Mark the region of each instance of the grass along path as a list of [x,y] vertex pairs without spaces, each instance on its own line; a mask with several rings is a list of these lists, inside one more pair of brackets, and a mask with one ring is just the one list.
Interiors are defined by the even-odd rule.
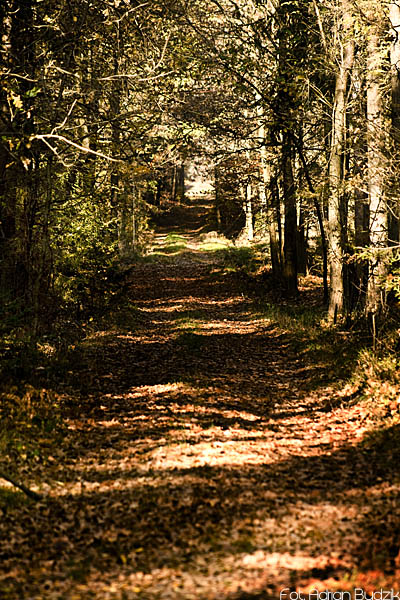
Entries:
[[0,600],[114,600],[278,598],[280,588],[296,585],[334,589],[396,585],[400,520],[398,452],[378,438],[365,437],[370,425],[363,404],[350,402],[354,389],[336,384],[324,357],[302,351],[296,333],[272,320],[246,292],[239,277],[226,271],[218,260],[219,252],[205,252],[197,225],[196,217],[177,232],[160,232],[154,241],[153,254],[132,271],[129,289],[117,319],[110,318],[109,328],[93,330],[79,346],[79,359],[62,390],[69,416],[64,437],[52,451],[50,463],[36,468],[35,480],[45,499],[36,503],[9,489],[10,503],[1,502]]

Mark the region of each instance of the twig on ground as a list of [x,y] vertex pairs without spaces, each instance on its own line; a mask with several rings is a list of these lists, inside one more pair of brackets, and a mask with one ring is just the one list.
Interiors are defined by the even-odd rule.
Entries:
[[12,477],[6,473],[4,471],[0,470],[0,478],[4,479],[19,489],[27,495],[27,496],[36,501],[42,500],[42,496],[36,492],[35,492],[27,487],[22,483],[18,482]]

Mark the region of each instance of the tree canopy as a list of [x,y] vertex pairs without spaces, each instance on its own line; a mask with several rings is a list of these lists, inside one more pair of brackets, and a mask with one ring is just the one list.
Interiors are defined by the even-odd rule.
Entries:
[[270,240],[266,259],[289,296],[298,294],[298,273],[320,268],[332,322],[360,314],[377,315],[386,310],[388,295],[397,294],[398,202],[397,174],[399,93],[397,4],[367,0],[356,3],[308,1],[162,1],[143,3],[118,0],[99,3],[83,0],[68,2],[6,0],[0,10],[2,33],[0,185],[2,301],[6,311],[29,310],[34,329],[40,326],[41,314],[56,301],[82,303],[79,278],[96,279],[95,273],[133,255],[140,249],[149,216],[168,198],[177,201],[184,196],[183,165],[190,157],[203,156],[215,181],[215,225],[232,237],[245,227],[247,237],[264,236]]

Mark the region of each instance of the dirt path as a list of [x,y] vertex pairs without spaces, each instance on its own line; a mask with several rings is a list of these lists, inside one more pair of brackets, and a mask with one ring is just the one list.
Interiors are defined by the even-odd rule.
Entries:
[[[81,346],[81,360],[68,383],[72,409],[66,438],[54,455],[54,467],[42,470],[44,501],[37,504],[26,503],[9,510],[0,528],[3,538],[1,600],[190,599],[279,598],[279,589],[299,583],[344,589],[380,547],[369,548],[371,520],[375,503],[387,508],[381,515],[382,526],[395,509],[398,492],[387,457],[379,463],[376,449],[359,445],[365,431],[359,406],[346,407],[346,400],[318,380],[317,365],[309,365],[293,346],[290,335],[259,312],[255,304],[209,254],[201,251],[199,236],[201,213],[168,239],[168,231],[160,232],[153,243],[157,259],[134,268],[126,298],[114,325],[103,331],[93,331]],[[174,251],[174,243],[185,247]]]

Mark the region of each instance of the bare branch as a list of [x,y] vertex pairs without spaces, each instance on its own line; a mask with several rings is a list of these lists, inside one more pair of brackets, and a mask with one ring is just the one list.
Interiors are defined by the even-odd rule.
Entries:
[[49,139],[61,141],[85,153],[94,155],[107,160],[118,163],[123,162],[119,159],[113,158],[104,154],[85,147],[61,135],[52,133],[48,134],[38,134],[34,135],[31,139],[36,139],[41,140],[45,143],[54,151],[54,150],[47,141]]

